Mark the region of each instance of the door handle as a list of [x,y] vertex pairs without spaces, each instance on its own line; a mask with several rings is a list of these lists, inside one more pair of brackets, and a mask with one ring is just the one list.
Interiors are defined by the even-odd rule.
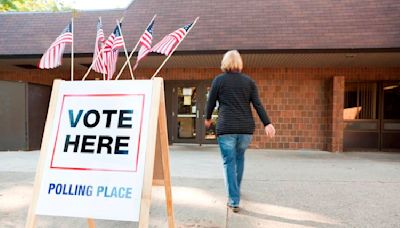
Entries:
[[197,110],[196,113],[196,118],[199,118],[199,110]]

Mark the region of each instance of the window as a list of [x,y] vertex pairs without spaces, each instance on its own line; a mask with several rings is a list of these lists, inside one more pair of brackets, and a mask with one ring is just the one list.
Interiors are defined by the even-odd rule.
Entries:
[[377,83],[346,83],[345,87],[344,108],[343,116],[344,120],[365,119],[377,119],[378,108],[377,101]]

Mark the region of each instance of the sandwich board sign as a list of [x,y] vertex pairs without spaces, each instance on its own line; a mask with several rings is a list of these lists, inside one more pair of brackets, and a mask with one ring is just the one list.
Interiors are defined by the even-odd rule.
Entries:
[[[34,227],[36,215],[42,215],[80,217],[88,218],[89,227],[95,227],[94,219],[103,219],[138,222],[140,227],[147,227],[149,220],[149,212],[151,200],[151,188],[154,182],[165,186],[168,222],[170,227],[174,226],[172,206],[168,151],[168,143],[163,86],[163,81],[160,77],[152,80],[106,81],[69,81],[55,80],[53,86],[49,108],[34,185],[33,199],[29,209],[26,227]],[[157,176],[157,180],[153,180],[153,172],[155,168]]]

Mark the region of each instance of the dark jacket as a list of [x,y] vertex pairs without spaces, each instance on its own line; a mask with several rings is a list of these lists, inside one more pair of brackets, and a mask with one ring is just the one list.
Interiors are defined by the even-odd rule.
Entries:
[[259,98],[256,83],[248,76],[241,73],[225,73],[220,75],[219,75],[213,80],[207,104],[206,118],[211,119],[212,113],[217,101],[219,102],[219,110],[216,130],[218,135],[229,134],[252,134],[255,128],[255,124],[253,118],[250,103],[255,108],[261,120],[265,126],[271,123],[263,106]]

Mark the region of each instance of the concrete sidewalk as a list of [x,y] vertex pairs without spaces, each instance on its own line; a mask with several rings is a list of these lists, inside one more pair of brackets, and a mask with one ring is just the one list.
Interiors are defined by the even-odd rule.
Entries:
[[[245,172],[242,187],[241,211],[236,215],[226,209],[226,201],[221,159],[216,146],[177,145],[171,147],[171,167],[174,210],[177,227],[328,227],[400,227],[400,153],[333,153],[317,151],[290,151],[248,150],[246,157]],[[0,227],[23,227],[31,198],[35,171],[39,153],[35,152],[0,152]],[[152,196],[152,203],[150,219],[151,227],[167,227],[163,188],[155,186]],[[86,219],[60,217],[38,216],[37,227],[87,227]],[[136,227],[136,223],[96,220],[97,227]]]

